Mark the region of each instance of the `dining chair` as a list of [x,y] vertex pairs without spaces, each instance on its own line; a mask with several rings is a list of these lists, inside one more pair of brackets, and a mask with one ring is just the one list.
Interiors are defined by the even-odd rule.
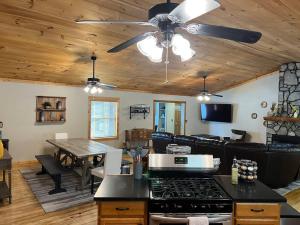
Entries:
[[104,179],[105,176],[110,175],[117,175],[121,173],[122,153],[122,149],[114,149],[116,150],[112,150],[108,151],[105,155],[104,162],[104,166],[93,168],[95,169],[91,169],[91,194],[95,193],[94,192],[94,185],[95,177],[100,177],[98,178]]
[[63,139],[68,139],[68,133],[55,133],[55,138],[56,140]]
[[[59,140],[68,139],[68,133],[55,133],[54,137],[56,139],[54,140]],[[54,158],[58,159],[60,162],[62,154],[64,155],[62,151],[58,150],[59,151],[54,152]],[[66,166],[67,164],[67,157],[63,157],[65,158],[64,163]]]

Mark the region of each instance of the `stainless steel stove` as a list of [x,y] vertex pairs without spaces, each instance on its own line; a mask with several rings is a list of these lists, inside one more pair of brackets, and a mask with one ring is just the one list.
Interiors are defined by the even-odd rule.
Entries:
[[209,217],[210,225],[216,225],[231,224],[232,206],[232,201],[219,184],[211,176],[215,170],[213,163],[213,157],[210,155],[180,155],[158,154],[149,154],[149,161],[150,185],[150,199],[149,204],[150,224],[155,225],[170,225],[174,224],[179,225],[188,224],[188,217],[195,216],[205,216]]

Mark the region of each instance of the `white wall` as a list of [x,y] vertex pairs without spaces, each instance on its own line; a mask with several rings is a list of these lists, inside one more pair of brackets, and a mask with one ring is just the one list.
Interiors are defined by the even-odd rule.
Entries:
[[[28,160],[34,159],[35,155],[51,150],[51,146],[45,142],[46,139],[53,138],[54,133],[59,132],[68,132],[70,137],[76,138],[88,136],[88,98],[81,88],[75,87],[42,85],[22,83],[2,82],[0,85],[0,121],[4,122],[3,136],[10,139],[10,149],[15,161]],[[134,92],[114,91],[106,91],[100,96],[113,97],[120,97],[120,140],[107,142],[106,143],[119,147],[124,142],[124,132],[126,129],[139,128],[153,128],[153,100],[169,100],[186,101],[187,105],[187,116],[186,135],[201,133],[205,133],[201,128],[201,122],[199,119],[199,104],[195,97],[176,96]],[[66,121],[64,124],[50,125],[35,125],[35,118],[36,96],[40,95],[49,96],[62,96],[67,97],[67,104]],[[151,111],[145,121],[142,116],[134,117],[131,121],[129,118],[129,106],[135,104],[146,104],[151,107]]]
[[[233,123],[204,122],[205,129],[203,126],[202,129],[207,130],[209,134],[217,135],[222,136],[231,136],[231,129],[238,129],[245,130],[250,133],[251,138],[250,142],[256,142],[265,143],[266,139],[266,127],[263,126],[263,117],[266,116],[271,106],[272,102],[278,102],[278,90],[279,74],[280,73],[276,72],[260,78],[237,87],[218,93],[219,94],[223,95],[223,98],[213,98],[211,102],[228,103],[233,104]],[[263,101],[267,101],[268,107],[263,109],[260,104]],[[252,113],[257,113],[258,117],[256,120],[252,119],[251,116]]]

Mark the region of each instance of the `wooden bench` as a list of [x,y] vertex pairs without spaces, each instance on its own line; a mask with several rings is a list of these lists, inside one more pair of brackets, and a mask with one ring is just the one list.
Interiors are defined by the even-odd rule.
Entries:
[[42,166],[42,170],[36,174],[38,175],[45,174],[49,174],[53,180],[55,184],[55,188],[47,193],[50,195],[59,193],[64,192],[68,191],[67,190],[63,188],[61,188],[61,176],[64,171],[62,168],[53,157],[54,156],[48,155],[35,155],[36,158]]

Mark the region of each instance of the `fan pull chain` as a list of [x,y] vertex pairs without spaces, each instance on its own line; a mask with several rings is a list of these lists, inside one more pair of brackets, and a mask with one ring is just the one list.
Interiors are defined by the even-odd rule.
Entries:
[[166,57],[165,64],[165,72],[166,72],[165,76],[166,74],[165,79],[165,83],[164,81],[165,84],[169,83],[168,78],[168,71],[169,57],[169,48],[168,44],[169,44],[167,39]]

